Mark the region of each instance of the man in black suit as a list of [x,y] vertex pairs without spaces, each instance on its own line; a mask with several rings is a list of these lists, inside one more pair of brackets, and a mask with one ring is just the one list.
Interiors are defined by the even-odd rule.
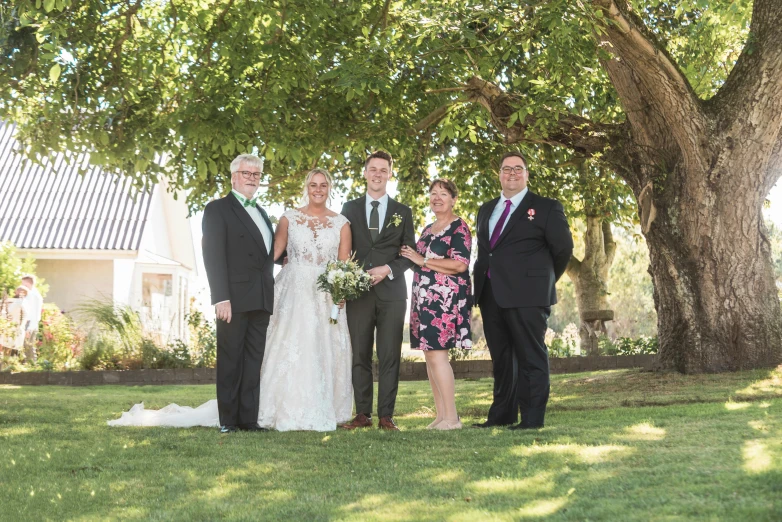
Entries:
[[521,422],[510,429],[533,429],[543,427],[550,387],[548,354],[544,339],[551,306],[557,302],[555,284],[565,271],[573,250],[573,240],[561,203],[556,200],[542,197],[530,192],[527,187],[529,173],[525,159],[519,152],[508,152],[501,158],[499,175],[502,191],[501,196],[481,205],[477,220],[478,242],[478,257],[474,267],[475,301],[480,307],[487,342],[493,364],[494,394],[487,421],[474,426],[485,427],[516,424],[520,410]]
[[267,329],[273,309],[273,236],[272,225],[264,209],[258,205],[255,197],[263,167],[263,161],[255,155],[241,154],[231,164],[231,178],[233,190],[227,196],[209,203],[205,208],[202,224],[203,236],[202,245],[204,262],[211,293],[212,304],[216,306],[217,365],[216,386],[221,432],[228,433],[238,430],[266,431],[258,426],[260,373],[265,347]]
[[415,241],[411,208],[388,197],[386,190],[387,184],[392,174],[393,159],[386,151],[376,151],[365,160],[364,176],[367,181],[367,194],[344,204],[342,213],[350,221],[353,241],[352,248],[356,259],[373,277],[373,288],[361,297],[347,303],[347,318],[353,353],[353,367],[352,376],[357,416],[352,421],[341,426],[344,430],[373,426],[371,417],[373,397],[372,353],[376,333],[376,347],[379,363],[378,404],[379,428],[387,430],[398,431],[393,415],[398,386],[402,339],[407,302],[407,291],[404,273],[413,263],[399,255],[402,244],[414,248]]

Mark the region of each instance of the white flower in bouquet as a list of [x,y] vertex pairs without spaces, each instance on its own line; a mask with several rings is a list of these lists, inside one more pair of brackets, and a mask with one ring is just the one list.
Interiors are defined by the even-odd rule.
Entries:
[[371,288],[371,278],[353,259],[346,261],[332,261],[327,264],[326,271],[318,277],[317,283],[318,289],[330,294],[333,303],[330,322],[336,325],[340,307],[336,304],[343,301],[356,299]]

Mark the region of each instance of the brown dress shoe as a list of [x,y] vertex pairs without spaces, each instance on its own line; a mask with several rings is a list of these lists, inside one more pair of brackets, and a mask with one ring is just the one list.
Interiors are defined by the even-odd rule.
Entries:
[[393,431],[400,431],[396,424],[391,416],[387,416],[379,418],[379,428],[384,430]]
[[362,413],[358,413],[355,417],[351,422],[343,424],[339,426],[341,429],[352,430],[358,428],[372,427],[372,418]]

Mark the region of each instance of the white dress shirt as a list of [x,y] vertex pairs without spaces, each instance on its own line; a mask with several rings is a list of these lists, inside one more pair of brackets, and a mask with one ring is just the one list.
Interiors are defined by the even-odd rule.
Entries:
[[[502,192],[500,198],[492,213],[489,220],[489,238],[493,236],[494,229],[498,222],[505,208],[505,203],[510,198],[506,198]],[[510,211],[506,219],[500,232],[501,233],[507,225],[513,213],[519,205],[528,191],[527,186],[520,192],[511,198],[510,197],[511,204]]]
[[244,201],[246,201],[241,194],[237,194],[234,190],[232,192],[243,206],[243,207],[260,231],[267,249],[267,253],[271,253],[272,233],[262,216],[260,210],[255,207],[244,207]]
[[[378,209],[377,207],[379,221],[378,222],[378,235],[382,231],[386,213],[388,206],[389,195],[385,194],[376,200],[366,193],[365,211],[366,210],[367,225],[370,223],[370,216],[372,209],[372,201],[379,201]],[[388,276],[389,280],[393,280],[393,272],[390,272]],[[389,266],[385,265],[386,266],[391,270]]]
[[388,201],[389,197],[388,194],[385,194],[376,200],[372,198],[368,193],[366,196],[366,210],[367,224],[371,223],[370,222],[370,216],[372,209],[372,201],[379,201],[378,210],[379,226],[378,235],[382,230],[385,219],[386,212],[388,207]]
[[26,317],[29,321],[27,328],[28,332],[37,332],[38,330],[41,317],[43,303],[43,299],[38,289],[34,287],[29,290],[26,299],[28,306],[27,313],[30,314]]

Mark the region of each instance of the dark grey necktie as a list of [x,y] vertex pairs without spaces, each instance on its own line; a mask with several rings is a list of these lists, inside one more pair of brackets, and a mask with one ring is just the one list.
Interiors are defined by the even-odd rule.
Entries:
[[370,212],[369,227],[370,235],[373,242],[376,241],[379,234],[379,215],[378,211],[379,201],[371,201],[372,209]]

